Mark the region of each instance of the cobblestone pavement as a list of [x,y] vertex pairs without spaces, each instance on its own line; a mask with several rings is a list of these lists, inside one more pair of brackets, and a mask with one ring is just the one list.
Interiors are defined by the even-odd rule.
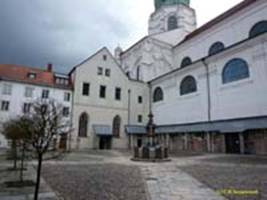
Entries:
[[157,164],[159,165],[147,166],[143,166],[141,167],[146,178],[148,187],[152,200],[223,200],[224,198],[209,188],[187,174],[180,170],[173,164]]
[[[8,181],[18,181],[19,177],[19,171],[11,171],[7,169],[13,165],[9,162],[3,162],[3,160],[2,159],[0,166],[0,200],[32,200],[33,198],[34,190],[34,186],[29,187],[15,188],[7,188],[5,182]],[[42,178],[41,180],[40,191],[39,196],[39,200],[57,200],[57,196],[56,195],[53,191],[46,183]],[[24,180],[36,181],[35,180],[36,172],[34,168],[30,165],[27,166],[27,171],[24,172]]]
[[139,168],[132,166],[113,164],[106,165],[102,164],[80,165],[50,165],[48,164],[43,166],[43,176],[51,186],[53,188],[61,195],[63,199],[74,200],[147,200],[145,188],[145,184],[141,175]]
[[[261,197],[253,196],[226,196],[231,200],[256,200],[266,199],[266,189],[267,171],[266,157],[250,156],[237,156],[206,154],[178,154],[173,157],[171,162],[165,163],[150,163],[134,162],[130,161],[131,153],[127,152],[111,151],[93,151],[76,152],[69,154],[57,159],[44,162],[43,177],[53,190],[49,189],[43,194],[44,200],[55,200],[55,193],[59,199],[70,200],[133,200],[137,199],[144,200],[220,200],[225,198],[217,191],[222,189],[251,190],[258,189],[261,193]],[[2,198],[5,196],[0,196],[0,200],[8,200],[31,199],[31,196],[25,196],[21,199],[18,195],[11,198]],[[1,164],[2,167],[6,166]],[[52,195],[50,199],[49,195]]]
[[206,162],[213,163],[222,164],[243,165],[250,165],[259,166],[261,165],[267,167],[267,156],[243,155],[225,155],[221,154],[223,155],[217,155],[216,157],[212,157],[205,159],[202,160],[202,162]]
[[[206,158],[202,160],[199,160],[193,164],[179,166],[180,169],[194,177],[215,190],[223,192],[228,199],[233,200],[267,200],[267,168],[266,157],[248,156],[241,156],[218,156],[215,158]],[[247,192],[252,190],[254,194],[246,195],[238,192]],[[259,192],[259,195],[255,194],[255,190]],[[231,190],[229,191],[222,191],[224,190]]]
[[[206,186],[177,168],[177,163],[183,165],[194,162],[195,158],[191,160],[187,157],[180,159],[176,159],[172,162],[155,164],[156,163],[142,163],[130,161],[130,154],[126,152],[119,152],[115,151],[105,152],[95,152],[89,151],[88,153],[84,152],[72,153],[60,161],[49,161],[44,169],[44,177],[51,185],[55,189],[61,194],[64,194],[70,197],[70,200],[74,197],[78,199],[102,200],[106,198],[108,199],[120,199],[119,195],[122,191],[128,194],[127,198],[121,198],[124,200],[141,199],[162,200],[222,200],[224,198]],[[134,185],[130,187],[128,186],[139,180],[140,189]],[[132,169],[137,170],[141,168],[142,176]],[[146,189],[149,197],[145,199],[145,193]],[[82,188],[74,187],[80,184]],[[116,188],[121,188],[118,194]],[[141,181],[143,178],[146,184]],[[105,192],[101,194],[101,189]],[[113,195],[116,194],[117,198]],[[136,196],[137,194],[142,196]]]

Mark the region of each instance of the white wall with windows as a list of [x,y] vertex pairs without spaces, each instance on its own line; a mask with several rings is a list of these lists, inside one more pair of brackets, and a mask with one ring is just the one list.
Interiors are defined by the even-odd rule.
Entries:
[[[155,117],[155,123],[159,125],[164,125],[182,123],[190,123],[200,121],[206,121],[208,116],[207,111],[207,82],[205,74],[205,67],[201,63],[198,63],[182,69],[169,75],[165,77],[160,78],[152,82],[152,98],[153,96],[152,110]],[[158,87],[162,88],[163,94],[162,100],[157,100],[155,94]],[[196,81],[195,82],[191,82],[190,78]]]
[[219,42],[223,44],[225,48],[227,48],[241,41],[245,40],[249,38],[250,32],[254,25],[256,25],[258,22],[267,21],[267,1],[262,0],[255,2],[241,11],[214,25],[210,28],[178,45],[174,49],[174,68],[180,68],[182,61],[185,57],[190,57],[193,63],[198,60],[209,55],[209,50],[215,43]]
[[[51,87],[46,87],[38,85],[27,84],[15,82],[7,81],[0,81],[0,127],[7,120],[14,118],[17,116],[21,115],[26,112],[29,112],[31,107],[32,102],[39,99],[46,98],[53,99],[59,103],[64,107],[64,112],[66,119],[70,119],[70,116],[72,104],[72,91],[68,90]],[[1,141],[0,146],[6,146],[6,142],[4,141],[2,136],[0,136]]]
[[[137,81],[130,80],[107,49],[103,48],[84,62],[76,67],[71,75],[74,83],[73,118],[74,132],[72,140],[73,148],[99,148],[99,144],[100,136],[95,132],[94,127],[96,126],[109,127],[112,132],[112,148],[127,148],[128,140],[123,127],[128,124],[143,125],[147,122],[145,119],[148,112],[148,98],[149,94],[147,84]],[[119,118],[120,126],[113,121]],[[118,131],[118,126],[121,129]]]
[[[177,70],[167,75],[152,81],[152,93],[157,87],[161,87],[165,96],[162,101],[154,102],[152,107],[157,124],[179,124],[206,121],[208,121],[210,112],[210,120],[220,120],[250,117],[267,115],[267,58],[267,32],[237,45],[210,57]],[[192,80],[187,82],[187,89],[192,92],[185,95],[181,94],[181,84],[186,76],[192,76],[196,82],[196,88],[192,87]],[[210,107],[209,105],[208,96],[210,93]]]
[[248,41],[224,52],[208,60],[211,76],[210,75],[211,85],[212,120],[216,120],[247,117],[260,116],[267,116],[267,63],[266,57],[267,53],[266,49],[267,41],[267,34],[264,34]]

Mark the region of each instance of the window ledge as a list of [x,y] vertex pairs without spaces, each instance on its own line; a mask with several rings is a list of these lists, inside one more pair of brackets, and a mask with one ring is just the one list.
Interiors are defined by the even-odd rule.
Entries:
[[153,106],[160,106],[164,104],[164,100],[161,101],[155,102],[152,103]]
[[179,100],[183,100],[192,99],[198,96],[200,96],[200,93],[198,92],[193,92],[195,93],[185,94],[187,95],[182,95],[181,97],[180,93],[178,97]]
[[255,81],[253,79],[249,78],[250,79],[245,79],[241,80],[228,83],[224,84],[222,84],[221,88],[220,86],[220,91],[221,91],[233,88],[241,87],[245,85],[251,84]]

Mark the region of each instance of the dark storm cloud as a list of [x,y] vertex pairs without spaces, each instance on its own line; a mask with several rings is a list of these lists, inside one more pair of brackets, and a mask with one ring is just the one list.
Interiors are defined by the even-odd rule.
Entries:
[[19,64],[33,66],[45,66],[48,62],[52,62],[56,67],[56,71],[68,72],[71,67],[78,63],[103,46],[113,47],[121,41],[128,38],[130,31],[130,25],[128,25],[122,15],[116,15],[117,11],[122,10],[119,4],[114,4],[107,6],[109,1],[105,0],[98,0],[96,1],[88,0],[0,0],[0,22],[1,26],[0,49],[0,63],[6,63]]

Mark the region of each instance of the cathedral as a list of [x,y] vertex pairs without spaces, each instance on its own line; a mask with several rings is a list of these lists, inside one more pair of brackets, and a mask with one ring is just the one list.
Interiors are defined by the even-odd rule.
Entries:
[[169,147],[171,151],[188,151],[226,153],[240,153],[267,154],[267,148],[267,58],[267,2],[263,0],[246,0],[237,5],[201,27],[197,29],[195,9],[191,8],[189,0],[155,0],[155,10],[150,16],[147,35],[129,48],[123,51],[119,46],[112,55],[107,48],[103,48],[69,72],[75,87],[73,93],[73,119],[75,132],[72,139],[75,148],[132,148],[136,146],[141,146],[145,139],[148,115],[151,111],[155,117],[156,131],[163,143]]
[[63,89],[70,93],[69,117],[73,125],[73,133],[69,136],[68,141],[72,149],[129,149],[142,146],[145,142],[147,132],[146,128],[149,113],[153,113],[156,126],[155,131],[160,141],[173,152],[184,151],[219,153],[258,154],[267,154],[267,0],[245,0],[202,26],[198,28],[195,9],[190,6],[190,0],[154,0],[155,11],[150,15],[148,27],[148,35],[142,38],[130,47],[124,50],[118,46],[112,54],[105,46],[75,67],[63,78],[67,77],[71,86]]

